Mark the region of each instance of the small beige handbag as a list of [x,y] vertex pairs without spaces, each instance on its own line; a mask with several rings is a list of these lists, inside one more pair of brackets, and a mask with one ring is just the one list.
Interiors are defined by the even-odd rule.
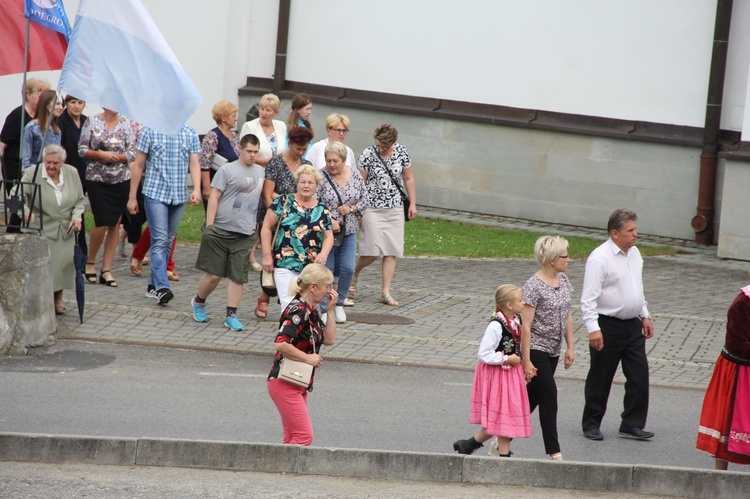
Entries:
[[[278,379],[297,386],[308,388],[311,381],[313,370],[313,366],[304,362],[292,360],[285,357],[283,357],[280,364],[280,369]],[[313,351],[315,351],[315,338],[314,333],[311,333],[312,339]]]

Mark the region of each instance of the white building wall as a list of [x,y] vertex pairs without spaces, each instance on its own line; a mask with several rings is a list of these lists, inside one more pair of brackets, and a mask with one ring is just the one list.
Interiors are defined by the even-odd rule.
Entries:
[[376,2],[354,2],[343,0],[319,0],[315,2],[293,2],[290,34],[288,79],[350,88],[606,117],[703,127],[716,1],[707,0],[525,0],[466,0],[459,3],[387,0]]
[[[382,0],[376,3],[341,0],[292,1],[287,79],[353,88],[579,114],[703,127],[716,0],[527,0],[464,0],[458,8],[445,2]],[[204,103],[190,122],[201,132],[211,128],[210,109],[221,98],[237,102],[236,90],[244,85],[246,76],[273,77],[279,0],[142,0],[204,98]],[[745,117],[750,36],[750,2],[735,2],[725,94],[724,129],[741,130]],[[19,103],[21,75],[0,77],[0,118]],[[72,23],[79,0],[65,0],[64,4]],[[56,85],[60,72],[34,73]],[[99,111],[93,104],[88,113]]]
[[[399,132],[399,142],[407,147],[412,159],[417,191],[417,203],[421,205],[588,227],[605,227],[608,216],[616,208],[633,208],[639,215],[639,232],[685,239],[694,237],[690,222],[695,213],[697,195],[700,149],[639,142],[407,115],[320,104],[314,104],[311,120],[317,141],[325,137],[324,122],[326,116],[334,112],[345,113],[351,119],[351,131],[345,140],[358,158],[364,149],[373,144],[373,131],[379,123],[394,123]],[[241,98],[241,108],[248,108],[260,95]],[[289,101],[282,101],[282,115],[289,111]]]

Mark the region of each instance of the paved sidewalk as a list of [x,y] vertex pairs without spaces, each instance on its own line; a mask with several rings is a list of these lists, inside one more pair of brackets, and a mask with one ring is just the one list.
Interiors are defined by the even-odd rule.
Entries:
[[[407,258],[399,259],[392,293],[402,304],[396,308],[376,303],[379,296],[380,263],[370,266],[360,277],[355,307],[346,309],[352,320],[340,326],[338,344],[324,350],[325,357],[360,362],[403,364],[472,370],[476,361],[476,351],[493,305],[494,288],[503,282],[521,285],[538,268],[532,259],[479,259]],[[270,355],[276,327],[273,317],[280,312],[278,305],[269,306],[269,319],[259,320],[253,314],[258,291],[258,273],[252,273],[239,312],[247,330],[238,334],[223,327],[225,284],[221,285],[208,301],[209,323],[201,324],[192,320],[190,302],[202,274],[193,267],[198,247],[179,245],[176,253],[177,271],[183,279],[173,285],[175,300],[162,307],[144,296],[149,266],[144,267],[144,277],[136,278],[129,273],[129,259],[117,257],[113,271],[121,287],[86,284],[87,301],[84,323],[79,325],[72,291],[64,293],[69,312],[60,320],[59,338],[200,349]],[[748,284],[750,263],[717,259],[715,249],[699,247],[687,241],[642,237],[643,244],[654,243],[677,245],[689,253],[668,257],[646,257],[644,279],[649,308],[655,319],[655,337],[648,342],[652,385],[705,389],[723,342],[726,310],[742,286]],[[570,263],[569,274],[574,287],[574,315],[577,361],[570,370],[558,369],[559,378],[584,379],[588,368],[587,336],[577,306],[579,300],[585,261],[579,259]],[[530,227],[541,232],[596,236],[593,230],[440,210],[423,209],[420,213],[458,220],[514,227]]]

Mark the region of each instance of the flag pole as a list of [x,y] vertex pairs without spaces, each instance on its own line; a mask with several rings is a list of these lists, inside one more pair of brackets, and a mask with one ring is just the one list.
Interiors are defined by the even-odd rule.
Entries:
[[24,143],[23,136],[25,124],[25,118],[26,92],[28,64],[30,29],[30,18],[26,16],[26,32],[24,54],[24,67],[22,87],[22,103],[21,122],[21,138],[19,152],[19,163],[23,157]]

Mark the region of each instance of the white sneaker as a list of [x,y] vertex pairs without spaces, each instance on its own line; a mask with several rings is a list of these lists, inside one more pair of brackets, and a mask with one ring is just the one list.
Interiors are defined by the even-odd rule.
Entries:
[[324,312],[320,314],[320,317],[321,321],[324,326],[327,325],[327,314],[328,313]]
[[490,441],[488,445],[488,455],[491,456],[495,456],[495,457],[499,456],[499,451],[497,445],[497,437],[493,437]]
[[346,322],[347,318],[343,306],[339,306],[337,305],[334,310],[335,316],[335,320],[337,324],[342,324]]

